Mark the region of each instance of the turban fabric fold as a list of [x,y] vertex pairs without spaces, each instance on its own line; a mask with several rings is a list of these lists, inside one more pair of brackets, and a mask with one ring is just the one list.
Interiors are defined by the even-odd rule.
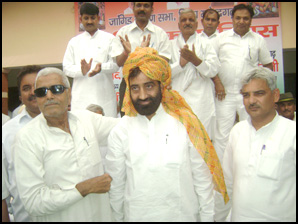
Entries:
[[163,94],[161,102],[165,111],[182,123],[185,127],[192,143],[204,160],[208,167],[213,177],[213,182],[217,191],[221,193],[224,199],[225,203],[227,203],[229,199],[227,192],[222,169],[214,147],[204,127],[181,95],[177,92],[173,90],[168,90],[166,87],[171,83],[171,69],[167,61],[160,57],[155,49],[151,48],[143,48],[137,47],[135,51],[130,54],[123,67],[123,77],[127,83],[123,102],[122,111],[128,116],[136,116],[137,112],[132,104],[128,82],[130,72],[135,68],[139,67],[139,68],[149,79],[160,81],[163,86]]

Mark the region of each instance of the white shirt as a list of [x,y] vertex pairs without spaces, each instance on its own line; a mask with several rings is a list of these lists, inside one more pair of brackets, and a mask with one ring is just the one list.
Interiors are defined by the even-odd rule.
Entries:
[[25,209],[23,204],[20,198],[16,182],[14,165],[12,157],[12,147],[17,132],[28,123],[33,119],[29,114],[25,108],[20,114],[15,117],[5,124],[2,128],[2,150],[5,154],[5,160],[6,167],[8,174],[8,181],[7,183],[10,194],[13,199],[11,202],[9,199],[10,205],[11,203],[12,211],[13,215],[16,222],[27,222],[31,220],[28,213]]
[[2,151],[2,200],[7,199],[9,195],[9,191],[7,186],[8,184],[8,177],[6,165],[5,166],[6,161],[5,154],[3,150]]
[[147,39],[148,34],[151,34],[151,38],[149,47],[153,48],[157,50],[159,55],[163,56],[169,59],[171,59],[170,43],[169,40],[168,36],[165,31],[161,28],[155,25],[150,21],[149,21],[147,25],[144,29],[144,31],[141,30],[137,25],[135,21],[134,22],[128,25],[122,27],[117,33],[116,37],[113,41],[112,48],[112,54],[111,52],[112,57],[115,57],[121,54],[124,50],[124,49],[120,41],[119,35],[125,39],[125,35],[127,35],[131,45],[131,51],[132,53],[135,49],[135,48],[141,45],[141,44],[145,35]]
[[216,50],[221,66],[219,73],[219,77],[225,88],[226,93],[234,93],[238,94],[242,86],[241,83],[241,79],[250,71],[258,66],[258,63],[267,64],[271,63],[273,60],[267,47],[265,39],[260,35],[252,31],[247,32],[242,38],[231,29],[220,33],[217,37],[213,42],[214,49]]
[[296,121],[296,112],[294,112],[294,116],[293,121]]
[[10,117],[7,115],[2,113],[2,127],[9,119],[10,121]]
[[[211,134],[211,128],[209,124],[211,119],[215,119],[215,104],[213,90],[213,86],[211,78],[217,75],[220,64],[215,51],[209,42],[195,33],[186,42],[181,34],[173,40],[171,40],[172,48],[171,71],[172,69],[172,88],[180,93],[180,94],[186,101],[205,127],[209,135]],[[180,49],[184,47],[187,43],[191,51],[194,43],[196,55],[203,61],[199,66],[194,66],[191,62],[187,63],[183,68],[180,65]]]
[[103,117],[100,115],[86,110],[69,112],[68,113],[69,124],[72,135],[63,131],[58,128],[48,126],[42,113],[38,116],[17,133],[16,142],[13,148],[17,184],[22,201],[32,220],[37,222],[44,221],[50,222],[53,221],[111,221],[111,214],[109,203],[108,193],[102,194],[92,194],[82,197],[75,185],[85,180],[104,174],[101,155],[99,150],[99,146],[106,145],[108,135],[111,129],[118,123],[119,119],[115,118]]
[[205,39],[208,39],[213,46],[213,42],[219,34],[218,30],[216,30],[213,34],[209,36],[203,31],[197,35],[199,35],[199,36]]
[[206,164],[192,144],[190,140],[183,124],[165,112],[161,105],[150,121],[144,116],[138,115],[135,117],[124,116],[119,124],[112,130],[108,140],[108,144],[109,150],[107,154],[106,161],[107,171],[113,179],[110,191],[110,201],[114,216],[117,221],[138,221],[142,222],[165,221],[198,221],[199,214],[202,221],[214,221],[213,217],[214,213],[214,205],[212,176]]
[[[219,209],[216,206],[216,217],[223,218],[232,204],[232,221],[240,222],[281,221],[283,222],[296,221],[296,123],[277,114],[273,121],[256,131],[252,125],[250,119],[240,122],[234,126],[229,137],[229,141],[224,154],[223,163],[223,168],[225,179],[230,201],[226,207]],[[215,220],[221,221],[220,218]]]
[[[119,68],[116,63],[115,64],[110,56],[112,42],[115,37],[111,34],[98,29],[92,37],[87,31],[74,37],[69,42],[63,60],[63,70],[67,76],[73,78],[71,109],[73,110],[80,109],[84,109],[91,104],[96,104],[102,106],[105,112],[106,116],[115,117],[117,116],[117,107],[116,94],[113,81],[112,73],[116,72]],[[88,64],[91,58],[93,58],[91,68],[87,74],[84,77],[81,70],[81,60],[85,59]],[[101,72],[91,77],[88,76],[90,71],[92,71],[98,62],[101,62]]]

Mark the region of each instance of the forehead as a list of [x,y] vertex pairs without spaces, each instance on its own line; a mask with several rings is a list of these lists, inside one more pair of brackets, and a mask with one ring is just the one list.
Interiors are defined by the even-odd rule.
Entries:
[[93,15],[89,14],[82,14],[81,16],[82,18],[91,17],[98,17],[98,15],[94,14]]
[[207,12],[204,18],[205,19],[216,19],[217,20],[218,19],[217,16],[216,12],[212,11],[208,12]]
[[20,84],[21,86],[30,84],[30,85],[34,84],[37,74],[38,73],[31,73],[24,75],[21,80]]
[[136,2],[135,1],[134,6],[141,5],[150,5],[150,7],[152,3],[150,2]]
[[63,80],[62,82],[62,78],[59,74],[53,73],[43,76],[41,76],[37,79],[36,86],[37,88],[42,87],[49,87],[53,85],[64,85]]
[[241,9],[237,10],[234,14],[234,17],[249,17],[250,19],[251,16],[248,10],[246,9]]
[[184,13],[180,15],[180,20],[184,18],[191,18],[195,19],[195,14],[191,12],[186,12],[188,13]]
[[150,82],[157,82],[157,81],[152,79],[147,76],[142,72],[141,72],[139,73],[138,74],[138,75],[134,77],[131,77],[129,80],[130,86],[133,85],[140,85]]
[[266,81],[267,80],[257,78],[255,79],[251,79],[249,83],[243,86],[242,91],[243,92],[252,92],[262,90],[269,90],[269,87]]

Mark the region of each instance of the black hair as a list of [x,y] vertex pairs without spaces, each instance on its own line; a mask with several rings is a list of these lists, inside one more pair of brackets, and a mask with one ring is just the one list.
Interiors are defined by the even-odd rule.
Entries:
[[21,92],[21,82],[24,76],[26,76],[28,74],[34,73],[38,73],[42,68],[43,70],[43,68],[37,65],[30,65],[23,67],[20,71],[17,76],[17,86],[19,90],[19,95]]
[[99,9],[95,4],[89,3],[84,3],[80,8],[80,15],[82,16],[83,14],[92,15],[98,15],[99,13]]
[[204,19],[206,15],[210,12],[215,12],[217,15],[218,21],[220,18],[220,16],[217,10],[210,8],[206,10],[205,10],[202,16],[203,20]]
[[232,13],[232,18],[233,18],[235,13],[237,10],[241,10],[246,9],[250,14],[252,19],[254,15],[254,11],[253,9],[250,5],[240,4],[238,5],[237,5],[233,8]]

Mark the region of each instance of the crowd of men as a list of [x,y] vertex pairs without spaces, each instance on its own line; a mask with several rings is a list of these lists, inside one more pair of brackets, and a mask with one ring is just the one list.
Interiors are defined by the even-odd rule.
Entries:
[[[232,12],[233,29],[220,33],[216,30],[221,20],[219,13],[213,9],[206,9],[201,20],[204,30],[197,34],[198,20],[193,10],[185,9],[180,11],[178,26],[181,33],[173,40],[169,40],[165,31],[151,22],[150,17],[153,11],[153,2],[133,2],[135,21],[121,28],[116,36],[98,29],[99,9],[94,4],[84,3],[80,9],[80,20],[86,31],[70,39],[63,60],[63,71],[51,67],[43,68],[32,65],[23,67],[17,78],[20,99],[25,106],[16,117],[9,120],[2,116],[2,221],[9,221],[9,212],[15,221],[59,222],[64,221],[155,221],[296,221],[296,101],[291,93],[280,94],[272,68],[272,60],[264,38],[250,29],[254,11],[250,6],[243,4],[236,5]],[[117,103],[112,74],[120,69],[123,75],[120,90],[119,106],[122,118],[117,116]],[[73,77],[72,88],[67,77]],[[240,122],[235,124],[237,114]]]

